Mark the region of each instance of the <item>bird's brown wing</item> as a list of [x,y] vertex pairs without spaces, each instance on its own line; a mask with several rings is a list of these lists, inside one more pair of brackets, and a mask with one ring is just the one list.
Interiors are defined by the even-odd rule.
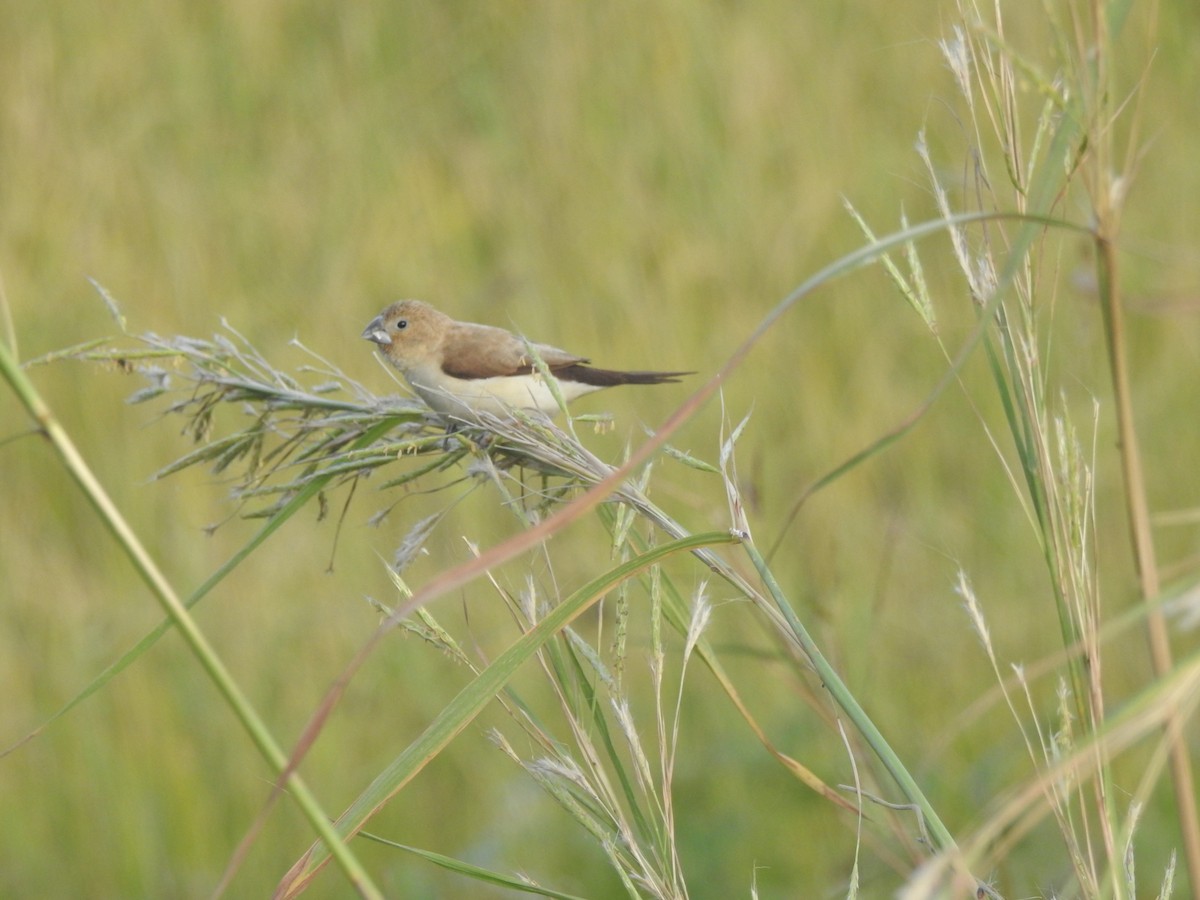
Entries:
[[[466,326],[458,325],[447,334],[443,350],[443,372],[453,377],[470,380],[527,374],[534,372],[533,359],[527,343],[506,330],[490,326],[474,325]],[[533,344],[533,348],[551,370],[588,361],[549,345]]]

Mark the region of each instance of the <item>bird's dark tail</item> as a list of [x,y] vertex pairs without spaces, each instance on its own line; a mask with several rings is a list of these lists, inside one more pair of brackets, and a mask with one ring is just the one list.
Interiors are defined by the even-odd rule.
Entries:
[[551,369],[556,378],[563,381],[573,381],[598,387],[608,387],[629,384],[655,384],[677,382],[683,376],[694,374],[693,372],[618,371],[594,368],[580,363]]

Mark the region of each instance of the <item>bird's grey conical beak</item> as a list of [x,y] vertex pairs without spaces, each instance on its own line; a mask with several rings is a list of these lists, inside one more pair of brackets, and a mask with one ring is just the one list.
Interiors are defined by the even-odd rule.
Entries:
[[382,346],[390,343],[390,339],[387,334],[383,326],[383,320],[382,316],[377,316],[368,325],[364,330],[361,337]]

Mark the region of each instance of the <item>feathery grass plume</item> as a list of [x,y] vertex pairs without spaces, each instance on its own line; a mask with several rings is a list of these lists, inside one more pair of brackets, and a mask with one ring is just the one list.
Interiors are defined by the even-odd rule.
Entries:
[[[184,418],[184,431],[200,446],[156,473],[159,478],[199,465],[236,478],[233,496],[241,503],[274,498],[271,507],[250,509],[247,515],[268,515],[307,485],[324,478],[332,489],[391,466],[405,471],[387,477],[383,487],[394,487],[441,474],[467,458],[467,477],[489,483],[501,493],[503,504],[526,526],[584,485],[596,484],[614,471],[568,434],[540,416],[486,417],[485,428],[465,428],[447,437],[439,420],[414,405],[381,399],[323,360],[294,376],[280,370],[229,327],[211,340],[148,334],[116,345],[79,348],[78,359],[118,363],[152,381],[133,397],[137,403],[166,397],[167,413]],[[662,897],[686,897],[681,864],[674,846],[670,793],[680,708],[677,702],[672,726],[656,703],[656,723],[645,731],[659,751],[652,755],[643,742],[642,728],[607,667],[602,652],[575,629],[567,628],[537,653],[549,683],[554,686],[580,759],[565,755],[566,743],[525,712],[526,705],[515,696],[497,698],[526,732],[545,748],[557,748],[557,760],[526,764],[526,769],[603,844],[623,882]],[[647,467],[616,495],[613,549],[625,558],[639,519],[681,536],[687,533],[646,500],[651,469]],[[403,597],[410,592],[399,575],[443,517],[440,512],[413,525],[395,553],[391,575]],[[424,609],[404,627],[473,669],[456,640]],[[698,598],[690,623],[680,622],[685,658],[695,652],[708,618],[709,604]],[[542,616],[532,581],[511,609],[524,631],[535,627]],[[603,705],[611,710],[612,725],[601,728],[602,742],[593,739]],[[658,637],[654,679],[660,682],[664,669],[662,635]],[[621,734],[627,757],[611,739]],[[662,585],[656,569],[649,583]],[[303,375],[320,382],[303,386]],[[601,693],[611,698],[597,707]]]
[[[1087,451],[1071,418],[1078,401],[1065,388],[1058,391],[1058,411],[1051,410],[1051,330],[1064,245],[1051,228],[1023,242],[1004,222],[951,228],[951,247],[976,308],[994,315],[984,344],[1019,465],[1030,521],[1041,548],[1066,657],[1058,676],[1058,727],[1046,735],[1031,686],[1021,678],[1038,753],[1002,678],[980,607],[962,572],[958,586],[1029,752],[1033,769],[1030,798],[1039,795],[1055,819],[1074,878],[1072,889],[1086,897],[1135,896],[1132,837],[1139,812],[1136,802],[1122,810],[1110,763],[1122,742],[1109,720],[1101,674],[1106,647],[1100,636],[1104,621],[1093,541],[1100,403],[1089,395],[1092,437]],[[1117,175],[1113,135],[1122,109],[1114,104],[1110,58],[1120,21],[1111,5],[1047,6],[1048,24],[1056,38],[1053,75],[1007,37],[1002,7],[960,0],[961,23],[940,46],[959,91],[972,178],[961,185],[964,201],[982,210],[1011,208],[1043,215],[1087,194],[1093,207],[1099,277],[1111,290],[1106,318],[1123,440],[1122,454],[1136,547],[1147,601],[1157,593],[1148,541],[1140,537],[1141,478],[1128,406],[1115,286],[1104,268],[1107,239],[1115,230],[1134,156]],[[1163,706],[1182,836],[1193,863],[1193,878],[1200,878],[1200,858],[1190,766],[1171,707]],[[945,217],[953,213],[955,189],[947,183],[922,133],[917,145],[936,204]],[[988,848],[981,864],[994,865],[1029,824]],[[1158,678],[1172,674],[1167,651],[1154,649]],[[1161,614],[1151,607],[1147,614],[1154,648]],[[1026,143],[1023,126],[1035,122],[1033,137]],[[1171,693],[1163,690],[1159,702],[1169,704]]]

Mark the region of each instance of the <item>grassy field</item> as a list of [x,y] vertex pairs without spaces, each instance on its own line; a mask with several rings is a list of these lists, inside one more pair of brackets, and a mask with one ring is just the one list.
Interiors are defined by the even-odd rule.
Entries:
[[[575,412],[613,412],[612,430],[576,429],[595,456],[615,464],[712,377],[784,296],[827,264],[870,244],[845,201],[880,235],[941,215],[934,183],[944,185],[952,212],[1025,210],[1077,225],[1024,233],[1014,220],[970,227],[970,253],[1003,262],[1028,239],[1029,258],[996,306],[970,291],[945,230],[918,244],[937,334],[879,264],[838,273],[790,308],[668,443],[716,466],[724,433],[749,414],[736,446],[737,479],[751,534],[799,620],[907,768],[978,875],[1003,896],[1153,896],[1187,839],[1158,721],[1175,702],[1186,717],[1181,740],[1197,755],[1196,631],[1168,616],[1176,681],[1152,665],[1127,506],[1103,275],[1115,274],[1146,496],[1161,583],[1172,596],[1196,587],[1199,536],[1200,172],[1200,15],[1191,4],[1113,4],[1112,43],[1092,45],[1088,3],[1010,4],[1001,39],[989,14],[971,40],[1015,65],[1008,107],[977,69],[966,101],[939,45],[964,18],[952,4],[901,3],[822,10],[815,4],[381,4],[184,3],[76,5],[9,0],[0,7],[0,335],[20,362],[119,332],[90,278],[117,299],[131,333],[208,338],[227,323],[282,372],[315,363],[293,340],[380,395],[400,392],[358,334],[388,301],[419,296],[457,317],[512,327],[615,368],[696,369],[684,385],[619,390],[580,401]],[[574,896],[892,896],[929,857],[953,857],[935,829],[924,843],[914,815],[863,800],[866,821],[805,783],[749,727],[827,786],[852,783],[891,803],[909,802],[777,615],[751,554],[714,544],[721,567],[676,554],[580,614],[577,642],[555,639],[367,824],[372,834]],[[288,796],[268,804],[276,776],[178,634],[169,633],[113,680],[0,763],[0,896],[210,897],[230,867],[229,897],[267,895],[314,840],[314,828]],[[193,609],[197,622],[280,744],[292,750],[329,689],[381,620],[365,597],[400,604],[386,563],[418,520],[448,509],[403,579],[414,588],[532,526],[491,481],[468,478],[469,459],[406,488],[380,490],[409,460],[304,506]],[[0,745],[16,744],[162,620],[160,607],[9,390],[0,392]],[[188,596],[260,530],[232,495],[239,467],[151,476],[196,446],[166,401],[124,403],[144,382],[109,364],[62,358],[24,371],[178,592]],[[326,812],[336,817],[472,682],[469,668],[436,643],[394,630],[375,647],[299,769]],[[605,506],[429,607],[481,670],[521,635],[503,595],[554,604],[671,535],[642,508],[624,545]],[[605,771],[634,785],[641,758],[589,692],[630,702],[652,784],[621,796],[660,882],[619,875],[602,842],[554,798],[567,779],[525,770],[495,745],[499,731],[524,761],[614,740]],[[691,535],[732,527],[724,480],[676,456],[658,455],[644,492]],[[384,896],[517,896],[399,849],[359,839],[349,845]],[[1041,799],[1054,783],[1042,743],[1066,757],[1100,735],[1103,759],[1064,787],[1069,821],[1057,821]],[[960,570],[979,600],[1000,675],[1029,672],[1010,709],[961,595]],[[671,603],[690,610],[701,595],[712,607],[700,650],[669,627]],[[347,877],[332,865],[316,876],[308,896],[349,896]],[[909,421],[916,425],[808,495],[818,480]],[[1123,840],[1136,802],[1137,888],[1125,883]],[[1089,668],[1062,655],[1106,626]],[[250,424],[235,404],[215,415],[213,437]],[[1112,229],[1113,265],[1099,262],[1091,228]],[[984,839],[1026,789],[1031,810]],[[1012,125],[1021,160],[1005,159],[994,131]],[[1054,128],[1075,114],[1078,126],[1055,159]],[[1200,892],[1180,860],[1175,895]]]

